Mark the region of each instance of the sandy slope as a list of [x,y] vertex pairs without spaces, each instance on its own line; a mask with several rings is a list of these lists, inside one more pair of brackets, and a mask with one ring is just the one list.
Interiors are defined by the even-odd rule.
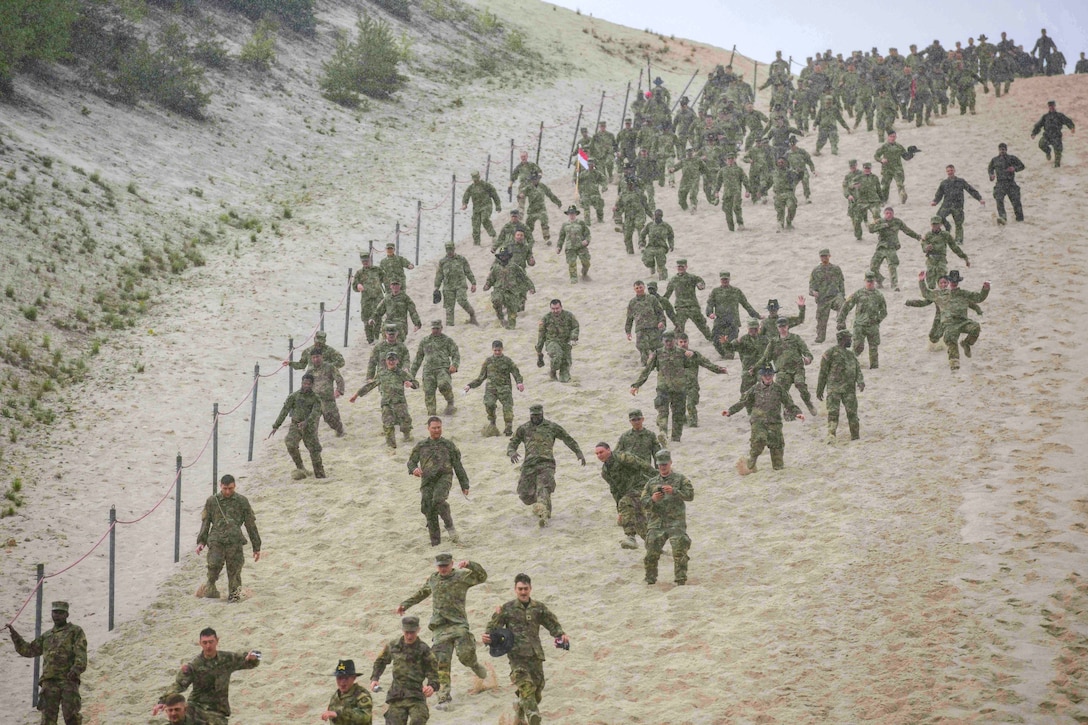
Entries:
[[[1018,82],[1008,100],[982,96],[978,117],[941,119],[935,128],[902,129],[902,140],[925,150],[907,169],[911,202],[898,212],[915,230],[926,227],[929,199],[949,161],[986,194],[985,165],[1002,139],[1023,159],[1027,223],[1000,229],[989,210],[968,209],[969,289],[993,279],[981,343],[957,377],[949,374],[943,353],[926,350],[929,315],[901,306],[911,292],[890,293],[880,371],[866,372],[861,443],[824,444],[824,416],[787,426],[787,470],[739,479],[731,464],[747,447],[748,422],[715,415],[737,396],[737,364],[724,377],[703,376],[702,423],[675,448],[676,467],[694,481],[697,499],[687,508],[693,546],[690,587],[642,584],[641,553],[620,550],[610,498],[592,459],[584,470],[561,448],[555,522],[541,532],[513,493],[517,472],[504,457],[504,440],[477,438],[483,419],[478,391],[462,400],[446,431],[462,448],[473,485],[472,500],[452,503],[464,540],[452,553],[482,562],[493,578],[470,594],[470,616],[478,632],[492,607],[511,597],[512,575],[525,570],[572,637],[572,651],[549,654],[545,717],[555,722],[1063,722],[1083,716],[1086,586],[1081,577],[1085,528],[1083,413],[1088,371],[1074,325],[1085,313],[1084,250],[1075,236],[1087,220],[1074,201],[1085,196],[1079,137],[1068,138],[1065,168],[1048,168],[1026,134],[1052,95],[1075,120],[1088,110],[1083,84],[1070,78]],[[315,722],[333,686],[327,673],[337,657],[353,657],[363,670],[398,626],[392,609],[425,579],[431,560],[404,448],[391,460],[380,441],[376,400],[367,398],[343,410],[349,437],[324,439],[329,480],[292,483],[281,441],[263,443],[251,468],[238,463],[245,431],[232,429],[227,463],[258,510],[268,559],[245,569],[249,599],[238,607],[191,598],[204,562],[189,555],[145,609],[158,577],[168,574],[170,514],[155,514],[156,543],[124,530],[120,553],[151,572],[123,570],[122,628],[97,651],[85,681],[87,722],[143,722],[179,662],[195,654],[195,633],[208,623],[219,629],[224,649],[261,648],[262,668],[234,678],[237,723]],[[199,449],[198,426],[212,400],[234,398],[255,355],[272,366],[279,338],[302,328],[310,298],[300,288],[334,289],[354,246],[345,236],[371,237],[365,213],[343,204],[343,197],[387,198],[346,164],[316,189],[296,231],[266,256],[211,270],[177,295],[176,314],[158,324],[150,385],[98,392],[72,443],[97,444],[96,469],[92,490],[69,505],[89,520],[75,531],[101,531],[98,514],[123,486],[134,512],[142,511],[173,467],[173,446]],[[620,332],[631,281],[645,272],[607,225],[595,226],[593,282],[570,287],[560,258],[541,248],[527,324],[557,295],[583,324],[572,384],[554,384],[533,365],[534,327],[502,332],[493,324],[484,295],[474,296],[485,327],[456,326],[466,382],[498,336],[527,375],[527,392],[517,398],[519,420],[536,400],[588,450],[597,439],[614,440],[625,427],[637,357]],[[682,216],[669,189],[659,189],[658,202],[677,230],[678,250],[710,284],[723,266],[757,306],[771,296],[790,301],[804,290],[819,247],[830,246],[852,289],[859,284],[873,244],[852,240],[838,190],[847,157],[869,158],[877,144],[873,134],[843,137],[841,157],[818,157],[812,206],[801,206],[793,235],[775,235],[771,207],[745,207],[749,233],[730,236],[716,207]],[[442,142],[504,138],[509,112],[525,127],[540,115],[500,96],[451,120]],[[431,714],[437,723],[498,722],[512,699],[504,662],[496,662],[501,689],[468,696],[469,674],[454,665],[456,711]],[[79,599],[81,589],[101,586],[86,565],[50,588],[50,595]],[[4,659],[4,703],[26,696],[30,669]],[[263,391],[257,429],[265,431],[285,388],[279,379]],[[367,351],[354,334],[345,376],[351,388],[360,384]],[[544,165],[564,203],[573,198],[554,147]],[[386,171],[382,179],[407,200],[419,195],[420,180]],[[923,261],[912,241],[905,240],[901,273],[905,291]],[[564,26],[534,4],[520,20],[559,35]],[[601,83],[569,80],[558,90],[590,104]],[[188,369],[218,383],[211,398],[192,395],[209,387],[177,384]],[[113,447],[142,474],[117,471],[103,452]],[[133,427],[155,452],[132,459]],[[25,590],[17,575],[3,584],[9,602]],[[168,393],[175,414],[141,400]],[[485,271],[486,252],[467,251],[478,275]],[[432,272],[424,267],[409,285],[422,293]],[[423,401],[414,393],[409,403],[422,432]],[[84,540],[69,532],[65,552],[81,552]],[[186,504],[189,542],[199,497]],[[217,307],[207,290],[232,288]],[[58,448],[57,462],[76,458],[73,448]],[[652,387],[635,402],[650,412]],[[419,295],[424,321],[438,315]],[[800,329],[811,345],[813,322]]]

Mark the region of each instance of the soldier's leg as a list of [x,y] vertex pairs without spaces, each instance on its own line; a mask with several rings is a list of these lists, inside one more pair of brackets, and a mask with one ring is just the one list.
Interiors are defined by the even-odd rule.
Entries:
[[588,280],[588,272],[590,268],[591,256],[587,249],[583,248],[583,250],[577,255],[580,262],[581,270],[581,275],[584,280]]
[[688,427],[698,427],[698,415],[697,408],[700,398],[700,391],[698,387],[690,388],[685,395],[686,403],[686,417],[685,422]]
[[857,440],[860,436],[860,426],[858,414],[857,397],[855,392],[848,392],[843,397],[843,403],[846,413],[850,432],[851,440]]
[[818,136],[816,144],[815,155],[821,155],[822,149],[828,140],[828,130],[825,125],[820,125],[818,131]]
[[808,172],[804,171],[801,178],[804,198],[805,198],[807,202],[810,198],[810,177]]
[[638,536],[645,538],[645,520],[642,511],[638,492],[632,492],[620,498],[617,504],[619,523],[625,535],[632,538]]
[[436,393],[438,385],[436,374],[434,372],[424,370],[422,377],[422,385],[424,396],[424,400],[428,415],[434,417],[437,413],[437,408]]
[[223,569],[226,562],[224,546],[214,543],[208,545],[207,562],[207,583],[205,589],[204,596],[208,598],[219,598],[219,594],[216,587],[216,583]]
[[880,342],[879,328],[877,325],[873,325],[868,328],[866,333],[869,343],[869,355],[870,369],[877,369],[879,366],[879,359],[878,350]]
[[304,430],[302,434],[302,441],[305,445],[310,456],[315,478],[325,478],[325,473],[321,454],[322,448],[319,439],[318,429],[316,425],[313,425]]
[[[902,203],[906,203],[908,196],[905,187],[905,174],[903,168],[899,168],[895,171],[894,176],[901,204]],[[885,200],[887,200],[887,193],[885,196]]]
[[767,441],[766,424],[759,422],[751,422],[750,450],[747,462],[747,466],[750,471],[755,471],[758,458],[766,447]]
[[929,331],[928,336],[930,343],[935,344],[941,340],[942,335],[942,331],[940,317],[940,310],[938,309],[934,313],[934,318]]
[[959,327],[946,327],[944,331],[943,338],[947,351],[950,369],[955,370],[959,369],[960,365],[959,360],[959,347],[958,342],[960,331]]
[[885,250],[881,247],[877,247],[870,261],[870,270],[875,275],[878,288],[883,286],[884,277],[880,271],[880,268],[885,258]]
[[782,423],[772,424],[768,425],[767,446],[769,449],[773,470],[781,470],[784,466],[784,441]]
[[512,392],[508,390],[498,396],[503,409],[504,425],[504,429],[503,434],[509,436],[513,434],[512,430],[512,426],[514,415],[514,405]]
[[797,390],[801,399],[811,415],[816,415],[816,410],[814,406],[811,394],[803,373],[802,371],[794,379],[793,383]]
[[490,217],[490,213],[482,214],[482,223],[483,227],[488,233],[492,240],[496,239],[497,233]]
[[839,393],[828,392],[826,398],[827,420],[827,429],[829,437],[833,437],[837,435],[837,429],[839,421],[839,410],[842,397]]
[[42,712],[41,721],[42,725],[56,725],[61,703],[61,698],[62,686],[60,682],[54,680],[40,681],[39,700],[38,709]]
[[653,254],[653,263],[654,267],[651,268],[651,273],[655,267],[656,268],[659,280],[665,281],[668,277],[667,266],[667,253],[662,249],[658,248]]
[[533,471],[523,464],[519,477],[516,489],[518,496],[524,505],[531,506],[537,502],[537,497],[535,477]]
[[442,290],[442,303],[445,313],[446,326],[453,326],[455,323],[455,307],[457,299],[457,292],[449,289]]
[[627,254],[634,254],[634,248],[633,239],[636,232],[636,224],[633,213],[625,216],[623,223],[623,234],[624,243]]
[[436,488],[434,482],[422,484],[420,491],[421,497],[421,504],[420,508],[421,512],[424,516],[432,547],[441,544],[441,535],[438,510],[434,498]]
[[965,356],[971,357],[971,348],[978,340],[981,329],[980,325],[974,321],[968,321],[962,326],[962,331],[966,333],[966,336],[962,342],[963,351]]
[[888,262],[889,275],[892,287],[895,291],[899,291],[897,270],[899,263],[899,259],[896,251],[890,250],[885,254]]
[[431,496],[432,505],[442,523],[452,538],[456,536],[454,524],[448,500],[449,494],[452,484],[452,478],[444,478],[433,484],[433,490]]
[[383,431],[387,447],[394,449],[397,447],[395,435],[396,419],[396,415],[391,404],[382,404],[381,408],[381,412]]
[[[543,504],[546,518],[550,519],[552,514],[552,496],[556,486],[554,477],[555,465],[554,461],[543,465],[538,470],[536,474],[537,502]],[[547,525],[545,521],[541,526]]]
[[672,431],[671,440],[676,442],[680,441],[686,420],[686,393],[683,391],[673,391],[668,394],[672,418]]
[[487,676],[487,671],[484,667],[478,660],[474,638],[467,628],[456,639],[455,644],[457,657],[461,664],[473,671],[476,677],[484,680]]
[[708,342],[713,342],[713,335],[709,327],[706,322],[706,317],[698,310],[690,314],[690,319]]
[[440,685],[438,702],[440,706],[450,700],[449,696],[451,687],[451,668],[456,638],[450,633],[445,632],[436,636],[431,646],[431,650],[437,661],[438,680]]
[[558,341],[551,340],[545,343],[544,349],[548,356],[549,360],[549,378],[556,379],[562,362],[563,353],[562,348]]
[[455,398],[452,387],[452,380],[451,375],[448,370],[444,369],[437,372],[436,376],[437,390],[443,396],[447,403],[445,414],[450,414],[454,412],[455,404]]
[[471,227],[473,242],[474,246],[480,246],[481,242],[481,235],[482,215],[476,210],[474,204],[474,209],[471,216]]
[[1054,151],[1054,167],[1061,167],[1061,162],[1063,150],[1063,142],[1060,136],[1051,143]]
[[1006,215],[1005,198],[1008,194],[1007,190],[1001,185],[994,186],[993,195],[996,206],[999,223],[1006,221]]
[[668,433],[670,399],[668,395],[665,391],[659,389],[655,394],[654,405],[656,412],[656,424],[660,435],[667,437]]
[[956,209],[951,212],[955,227],[955,238],[958,244],[962,244],[964,236],[964,230],[963,230],[965,215],[963,209]]
[[397,402],[393,404],[392,409],[396,425],[400,427],[405,440],[409,440],[411,437],[412,419],[409,411],[406,402]]
[[234,546],[226,547],[224,553],[224,558],[226,567],[228,583],[228,596],[230,600],[237,601],[239,595],[242,582],[241,577],[241,572],[244,565],[244,552],[241,546]]
[[[478,324],[476,318],[475,311],[468,299],[467,290],[461,289],[456,292],[457,303],[461,306],[463,310],[469,314],[469,324]],[[454,325],[452,314],[450,316],[450,325]]]
[[491,437],[500,435],[496,424],[497,402],[497,397],[489,384],[485,389],[483,399],[483,403],[488,421],[488,425],[484,429],[482,435],[485,437]]
[[288,423],[288,432],[285,441],[285,445],[290,456],[298,471],[305,471],[299,448],[299,444],[303,438],[302,433],[294,422]]
[[538,688],[533,673],[532,661],[511,661],[511,680],[515,686],[517,698],[515,705],[516,716],[517,722],[534,722],[540,723],[540,717],[538,709]]
[[816,313],[816,335],[815,342],[820,343],[825,342],[827,326],[831,310],[830,305],[821,303],[818,299]]
[[[889,197],[893,175],[891,170],[887,165],[883,165],[881,169],[881,192],[882,202],[886,203]],[[884,141],[882,137],[880,141]]]
[[784,196],[776,193],[774,200],[774,206],[777,222],[780,228],[784,228],[785,220],[786,200]]
[[744,226],[744,222],[742,208],[743,197],[741,193],[737,192],[731,201],[730,205],[738,228],[743,230]]
[[64,682],[61,687],[60,703],[65,725],[82,725],[83,721],[81,713],[82,702],[79,690],[79,683],[73,682]]
[[1008,196],[1011,203],[1016,221],[1023,221],[1024,217],[1019,186],[1014,184],[1007,191]]
[[570,281],[574,285],[577,281],[577,262],[578,258],[576,253],[572,255],[568,250],[566,254],[566,259]]
[[335,398],[321,398],[322,416],[324,420],[336,433],[338,437],[342,437],[345,433],[345,429],[341,420]]
[[691,540],[685,532],[675,532],[670,537],[671,546],[674,563],[674,580],[677,585],[685,585],[687,580],[687,575],[689,558],[688,553],[691,544]]
[[838,155],[838,151],[839,135],[836,126],[833,125],[830,130],[829,137],[831,148],[831,155]]
[[797,202],[796,197],[791,194],[787,202],[786,217],[786,229],[792,229],[797,209]]
[[645,580],[647,584],[652,584],[656,583],[658,572],[658,564],[664,545],[668,538],[667,534],[661,530],[656,529],[647,531],[644,539],[646,552],[644,558]]
[[547,211],[545,211],[540,214],[540,221],[543,238],[548,246],[550,246],[550,229]]

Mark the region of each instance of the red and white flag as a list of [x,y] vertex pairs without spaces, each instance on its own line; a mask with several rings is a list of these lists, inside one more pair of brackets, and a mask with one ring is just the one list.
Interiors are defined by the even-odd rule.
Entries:
[[580,146],[577,153],[579,163],[583,169],[588,169],[588,160],[589,156],[586,148]]

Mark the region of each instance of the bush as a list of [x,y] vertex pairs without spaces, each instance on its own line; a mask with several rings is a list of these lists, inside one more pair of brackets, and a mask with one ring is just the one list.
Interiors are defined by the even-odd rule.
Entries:
[[273,15],[281,19],[285,26],[293,30],[305,33],[310,33],[315,29],[316,23],[313,0],[226,0],[226,4],[241,12],[251,19],[258,19],[268,15]]
[[203,91],[204,71],[192,61],[188,54],[188,48],[183,36],[179,37],[175,26],[170,26],[162,33],[160,49],[153,50],[145,40],[138,41],[119,57],[117,73],[114,79],[121,99],[132,102],[145,97],[166,108],[199,120],[204,118],[203,111],[210,98],[210,94]]
[[3,0],[0,24],[0,93],[9,93],[12,89],[12,78],[19,64],[26,60],[53,61],[66,55],[69,45],[71,28],[78,14],[77,0]]
[[323,63],[324,75],[320,81],[320,87],[326,98],[342,105],[354,107],[360,104],[360,94],[375,98],[388,98],[404,84],[405,78],[397,72],[401,57],[401,51],[387,23],[363,15],[356,22],[358,34],[353,42],[343,35],[338,38],[336,48],[332,57],[327,63]]
[[258,71],[269,71],[275,58],[275,40],[276,28],[275,24],[267,20],[261,20],[257,24],[251,37],[243,46],[239,54],[239,58],[242,63]]
[[392,15],[406,21],[410,20],[410,6],[408,0],[374,0],[375,4]]

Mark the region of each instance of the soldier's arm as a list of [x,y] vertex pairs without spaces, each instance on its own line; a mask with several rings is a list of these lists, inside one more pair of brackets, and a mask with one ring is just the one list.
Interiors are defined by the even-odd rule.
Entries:
[[370,678],[371,683],[379,681],[385,669],[392,662],[392,657],[388,642],[375,660]]
[[625,334],[629,335],[632,333],[634,318],[634,299],[628,304],[625,325]]
[[400,604],[398,609],[406,610],[430,597],[432,593],[429,578],[420,589],[402,602]]
[[341,373],[337,370],[334,377],[335,387],[336,391],[338,391],[340,395],[343,395],[345,391],[345,383]]
[[356,397],[362,397],[378,386],[378,381],[376,378],[363,385],[356,393]]
[[945,194],[945,182],[942,181],[939,185],[934,197],[933,202],[934,204],[938,204],[944,198]]
[[830,371],[831,357],[834,347],[825,352],[821,359],[820,367],[816,391],[816,395],[818,399],[822,399]]
[[480,375],[475,379],[467,383],[465,387],[472,388],[478,387],[486,380],[488,369],[488,361],[485,361],[481,367]]
[[422,324],[414,302],[409,298],[407,301],[407,310],[411,320],[418,329]]
[[904,304],[909,307],[917,307],[919,308],[931,305],[934,303],[930,300],[921,299],[923,300],[906,300]]
[[462,263],[464,271],[465,276],[469,283],[474,287],[477,283],[476,279],[472,271],[469,263],[467,259],[462,259]]
[[517,454],[518,448],[523,440],[522,428],[520,425],[515,431],[513,436],[509,440],[506,453],[507,457],[512,457]]
[[523,384],[523,377],[517,365],[510,359],[509,366],[510,374],[513,378],[516,384],[520,385]]
[[702,367],[716,374],[720,374],[724,372],[718,365],[714,363],[704,355],[696,351],[693,358],[697,365]]
[[674,486],[674,490],[679,495],[682,500],[689,502],[693,500],[694,496],[694,490],[692,485],[686,477],[681,477]]
[[636,388],[641,388],[647,380],[652,370],[656,369],[658,357],[655,353],[651,353],[645,366],[639,376],[637,380],[633,383],[631,387]]
[[965,191],[977,201],[982,201],[981,195],[972,185],[965,181],[963,183]]
[[198,546],[203,545],[207,545],[212,519],[212,510],[210,505],[213,499],[207,500],[201,516],[201,526],[197,538],[197,542]]
[[442,263],[440,262],[436,269],[433,286],[435,290],[440,289],[443,278],[443,272]]
[[839,310],[836,320],[836,324],[840,329],[845,328],[849,313],[857,303],[856,295],[851,294]]
[[299,359],[296,361],[289,363],[290,367],[295,370],[303,370],[308,367],[310,360],[310,355],[309,348],[301,353]]
[[460,451],[452,441],[447,441],[452,465],[460,487],[466,494],[470,487],[469,477],[463,465]]
[[499,607],[495,612],[490,619],[486,627],[486,631],[491,631],[506,626],[507,621],[504,607]]
[[476,562],[469,560],[466,567],[468,573],[465,578],[466,583],[471,587],[487,581],[488,575],[486,571],[482,565]]
[[24,657],[39,657],[44,651],[42,646],[43,638],[40,636],[30,641],[26,640],[13,629],[10,629],[12,640],[17,653]]
[[580,332],[580,325],[577,319],[573,314],[568,312],[568,318],[571,323],[570,341],[574,342],[578,341]]
[[438,666],[437,659],[433,652],[428,648],[426,655],[423,661],[423,672],[428,684],[435,692],[439,691],[441,686],[439,681]]
[[564,631],[557,618],[546,606],[540,603],[542,614],[540,622],[546,629],[553,638],[563,637]]
[[410,452],[409,457],[406,464],[409,475],[413,475],[415,470],[419,465],[421,451],[421,447],[428,439],[415,444]]
[[886,300],[882,295],[879,297],[878,312],[878,323],[882,321],[886,318],[887,314],[887,305]]
[[983,311],[981,307],[976,303],[968,301],[969,308],[977,313],[977,314],[982,315]]
[[496,189],[492,184],[488,183],[486,186],[489,195],[494,204],[494,209],[497,211],[501,211],[501,200]]
[[327,710],[334,712],[336,716],[333,721],[337,725],[373,725],[372,716],[373,704],[371,696],[364,687],[360,687],[356,697],[340,706],[335,704],[335,695]]
[[776,383],[780,396],[780,401],[789,418],[796,418],[796,416],[801,414],[801,410],[796,406],[788,390],[783,386]]
[[250,503],[246,500],[243,509],[243,522],[250,540],[254,554],[262,551],[262,543],[258,528],[256,523],[255,514]]
[[543,351],[546,333],[547,323],[547,316],[538,323],[538,338],[535,347],[535,351],[539,354]]
[[540,186],[544,191],[547,197],[552,201],[558,206],[561,206],[561,202],[559,198],[550,190],[550,188],[542,184]]
[[1022,161],[1018,157],[1012,156],[1014,157],[1010,157],[1010,164],[1016,172],[1023,171],[1025,167]]

